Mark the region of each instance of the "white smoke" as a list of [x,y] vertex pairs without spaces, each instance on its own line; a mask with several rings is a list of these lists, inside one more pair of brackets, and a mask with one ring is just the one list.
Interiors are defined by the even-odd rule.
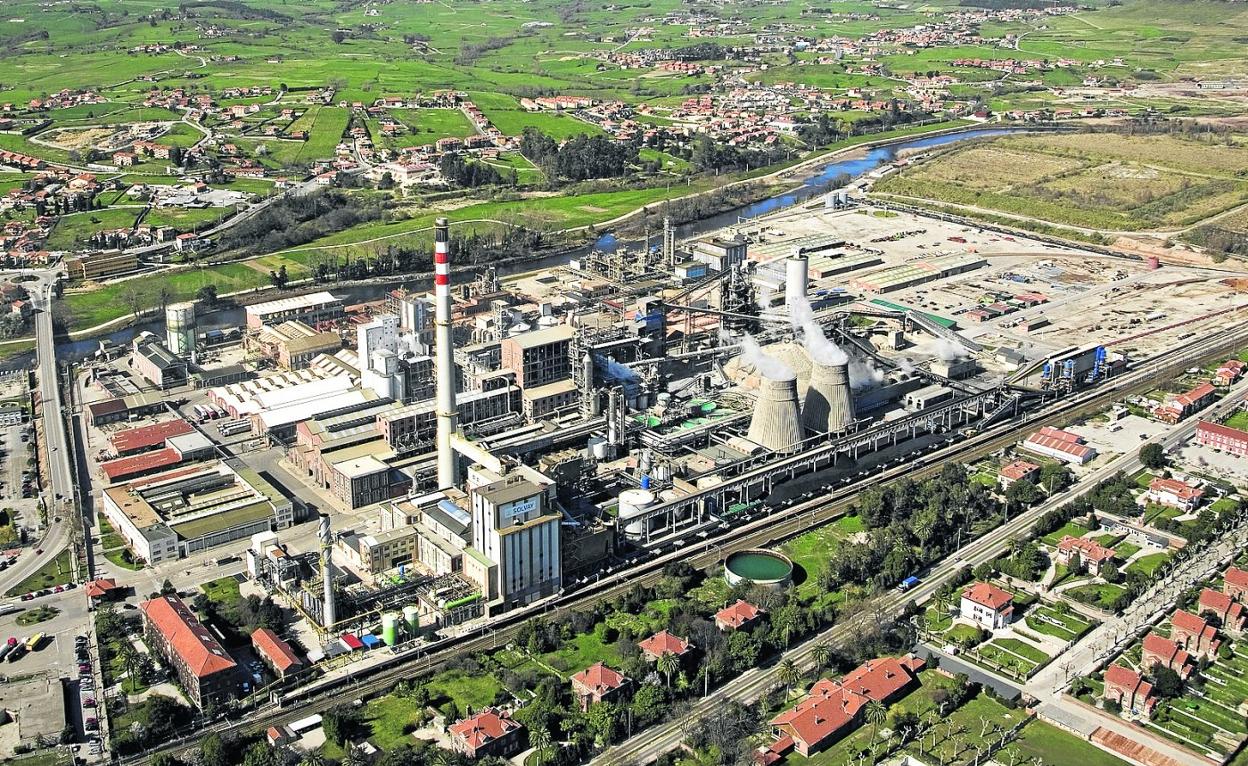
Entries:
[[813,310],[805,296],[799,296],[789,307],[790,320],[796,330],[800,332],[804,346],[812,361],[821,365],[836,366],[848,364],[850,360],[848,354],[832,341],[828,340],[821,328],[815,320]]
[[969,353],[962,345],[944,338],[938,338],[920,345],[917,350],[923,353],[929,354],[943,361],[949,362],[968,357]]
[[742,352],[741,356],[744,362],[752,366],[760,375],[771,380],[791,380],[796,378],[796,372],[783,361],[764,353],[758,343],[752,336],[744,334],[741,342]]
[[871,387],[881,384],[885,378],[885,373],[881,370],[870,360],[853,359],[849,363],[848,369],[851,388],[856,389]]
[[912,361],[909,357],[903,357],[896,363],[899,370],[907,374],[913,374],[916,368]]

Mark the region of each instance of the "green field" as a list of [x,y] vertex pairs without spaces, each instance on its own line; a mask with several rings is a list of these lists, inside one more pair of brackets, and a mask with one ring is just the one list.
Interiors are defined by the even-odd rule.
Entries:
[[1070,764],[1080,766],[1127,766],[1126,762],[1075,736],[1044,722],[1036,720],[1030,723],[1024,728],[1020,736],[1007,750],[1015,749],[1023,759],[1036,758],[1047,764]]
[[1056,224],[1106,230],[1164,229],[1192,225],[1248,201],[1248,149],[1224,143],[1167,136],[1129,136],[1105,133],[1091,140],[1086,136],[1064,134],[1005,138],[990,143],[959,148],[886,179],[874,189],[879,193],[963,206],[971,212],[978,209]]
[[6,595],[15,596],[34,591],[53,587],[71,582],[73,569],[70,551],[66,550],[57,555],[32,574],[8,590]]

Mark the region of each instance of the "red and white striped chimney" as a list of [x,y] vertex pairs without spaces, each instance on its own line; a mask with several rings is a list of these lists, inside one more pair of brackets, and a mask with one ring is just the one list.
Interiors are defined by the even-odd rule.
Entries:
[[437,429],[436,438],[438,488],[445,489],[457,486],[457,462],[452,446],[452,436],[457,430],[457,408],[455,392],[455,372],[452,337],[449,262],[449,221],[443,217],[435,221],[434,265],[435,275],[435,360]]

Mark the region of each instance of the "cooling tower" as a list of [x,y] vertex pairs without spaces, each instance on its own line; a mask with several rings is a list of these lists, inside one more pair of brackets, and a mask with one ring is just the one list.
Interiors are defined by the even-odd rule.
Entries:
[[846,431],[853,423],[855,417],[852,393],[849,380],[848,365],[828,365],[812,362],[811,374],[802,415],[805,427],[810,431],[818,433],[838,433]]
[[780,379],[760,377],[757,398],[754,412],[747,435],[749,440],[768,449],[779,452],[793,452],[795,444],[804,438],[800,418],[796,378]]

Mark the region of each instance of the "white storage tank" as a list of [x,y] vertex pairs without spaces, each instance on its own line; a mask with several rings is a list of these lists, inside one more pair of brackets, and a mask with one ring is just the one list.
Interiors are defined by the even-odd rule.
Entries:
[[402,609],[404,623],[408,632],[408,638],[414,638],[419,632],[419,608],[415,605],[407,605]]
[[196,336],[195,304],[190,302],[181,302],[168,305],[166,309],[166,344],[172,353],[182,359],[191,359],[194,353]]
[[646,523],[642,516],[648,508],[654,504],[656,499],[654,493],[649,490],[641,489],[628,489],[621,493],[619,497],[617,529],[623,528],[624,534],[628,537],[636,539],[644,536],[646,529]]

